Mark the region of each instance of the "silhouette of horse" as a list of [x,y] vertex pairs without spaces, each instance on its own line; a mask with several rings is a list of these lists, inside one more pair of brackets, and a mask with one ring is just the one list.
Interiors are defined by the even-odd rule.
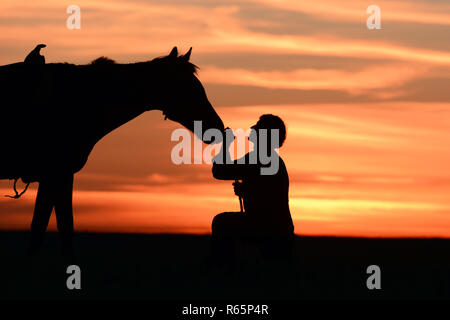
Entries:
[[[189,62],[192,48],[184,55],[178,56],[177,47],[173,48],[169,55],[145,62],[119,64],[105,57],[98,58],[88,65],[77,65],[66,63],[55,63],[45,64],[45,58],[39,54],[44,45],[38,45],[27,57],[24,62],[0,66],[0,99],[1,103],[0,134],[2,138],[2,149],[0,159],[0,179],[14,179],[15,199],[20,197],[15,184],[19,178],[25,183],[38,182],[39,186],[31,229],[31,251],[39,248],[44,236],[52,210],[55,207],[58,229],[62,237],[63,248],[71,251],[73,228],[72,206],[73,176],[84,167],[93,148],[104,136],[147,111],[160,110],[169,119],[177,122],[194,132],[194,120],[200,120],[204,129],[214,128],[224,131],[224,125],[208,100],[204,88],[196,76],[196,66]],[[219,141],[204,141],[210,143]]]

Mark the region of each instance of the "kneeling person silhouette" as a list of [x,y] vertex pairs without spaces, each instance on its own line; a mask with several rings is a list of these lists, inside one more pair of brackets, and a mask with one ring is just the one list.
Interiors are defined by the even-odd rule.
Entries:
[[[226,139],[219,154],[214,157],[212,170],[214,178],[222,180],[236,180],[233,184],[235,194],[242,198],[245,212],[226,212],[218,214],[213,220],[212,225],[211,257],[215,265],[234,265],[235,244],[244,240],[257,243],[265,258],[277,256],[289,257],[292,247],[294,228],[289,207],[289,179],[285,164],[275,149],[282,146],[286,137],[286,128],[284,122],[277,116],[267,114],[261,116],[259,120],[253,127],[249,139],[254,145],[254,150],[246,154],[243,158],[232,161],[228,149],[234,139]],[[265,151],[272,153],[271,161],[275,161],[272,155],[276,155],[278,169],[275,174],[262,174],[262,167],[270,167],[271,163],[262,164],[257,153],[261,147],[261,143],[267,143]],[[278,141],[272,144],[270,130],[278,130]],[[266,129],[267,139],[261,139],[261,132],[265,131],[260,129]],[[227,135],[232,135],[231,130],[227,131]]]

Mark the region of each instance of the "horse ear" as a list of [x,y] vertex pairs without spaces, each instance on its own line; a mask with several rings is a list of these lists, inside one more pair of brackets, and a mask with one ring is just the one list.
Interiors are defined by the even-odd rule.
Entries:
[[176,58],[178,55],[178,51],[176,45],[171,51],[169,55],[169,57],[174,58]]
[[192,50],[192,46],[187,53],[180,58],[187,62],[189,61],[191,54]]

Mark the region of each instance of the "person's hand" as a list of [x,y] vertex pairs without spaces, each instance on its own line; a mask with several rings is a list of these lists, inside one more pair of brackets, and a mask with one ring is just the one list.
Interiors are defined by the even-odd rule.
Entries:
[[228,127],[223,131],[223,138],[221,150],[219,152],[211,161],[215,164],[227,164],[232,163],[231,157],[229,152],[229,148],[232,143],[234,142],[235,138],[235,137],[232,130]]
[[242,183],[237,181],[235,182],[233,182],[234,191],[235,195],[240,196],[238,197],[243,197],[244,195],[244,188]]

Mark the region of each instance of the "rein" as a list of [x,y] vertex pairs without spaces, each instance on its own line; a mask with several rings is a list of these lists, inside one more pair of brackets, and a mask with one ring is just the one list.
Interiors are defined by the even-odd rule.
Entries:
[[28,182],[23,191],[20,194],[17,190],[17,182],[19,179],[20,178],[15,178],[14,181],[14,188],[15,194],[14,196],[6,195],[4,196],[13,199],[19,199],[27,190],[30,184],[30,182]]

